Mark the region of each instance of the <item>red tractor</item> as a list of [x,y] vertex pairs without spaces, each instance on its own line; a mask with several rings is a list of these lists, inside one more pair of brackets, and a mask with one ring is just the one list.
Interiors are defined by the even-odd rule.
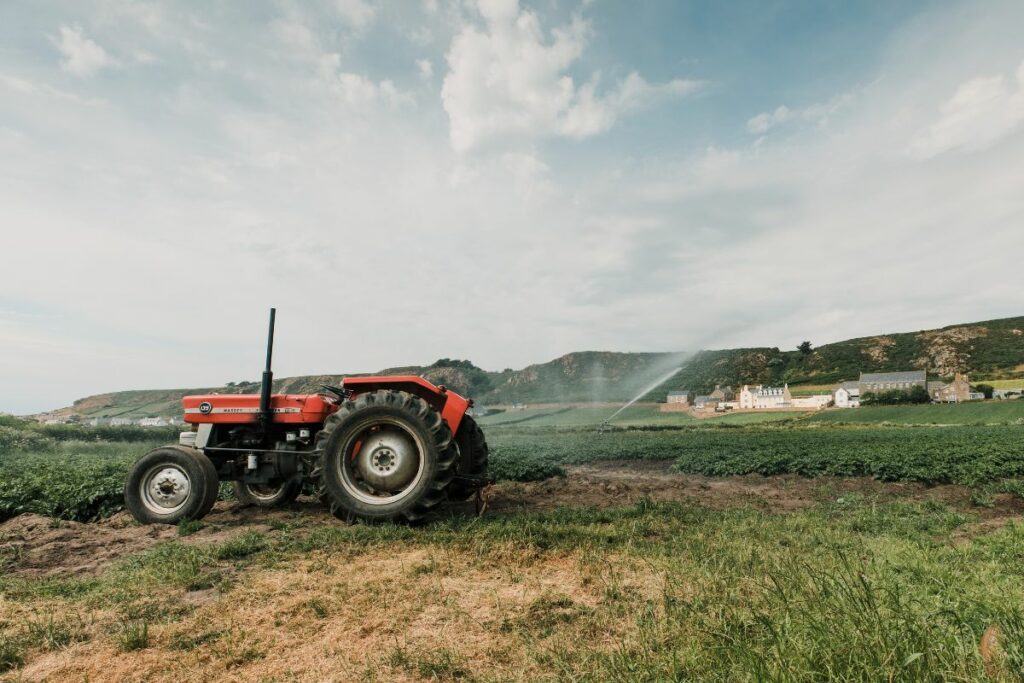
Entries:
[[443,501],[467,500],[487,484],[488,447],[478,424],[467,413],[473,402],[417,376],[384,376],[345,378],[341,387],[323,386],[321,393],[306,395],[271,395],[275,310],[271,308],[266,367],[259,395],[219,394],[183,397],[184,419],[193,429],[180,435],[180,443],[151,450],[132,466],[125,486],[125,503],[132,516],[141,523],[176,523],[183,519],[200,519],[210,511],[218,495],[220,481],[232,481],[236,498],[244,504],[269,507],[290,503],[308,486],[338,517],[347,520],[415,522],[424,518]]

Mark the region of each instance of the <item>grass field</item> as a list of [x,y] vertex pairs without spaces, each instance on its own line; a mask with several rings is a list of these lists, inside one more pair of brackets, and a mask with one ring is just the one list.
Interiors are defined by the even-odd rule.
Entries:
[[943,405],[869,406],[853,409],[823,411],[810,417],[811,421],[826,423],[833,422],[862,423],[926,424],[947,424],[951,425],[974,424],[999,424],[1024,423],[1024,400],[1005,400]]
[[[534,481],[563,473],[565,465],[614,460],[672,460],[680,471],[713,475],[798,473],[808,476],[827,474],[879,477],[883,479],[984,484],[998,483],[1015,490],[1017,477],[1024,476],[1021,466],[1024,437],[1024,400],[944,406],[886,406],[812,413],[739,413],[698,420],[684,413],[662,413],[654,403],[631,406],[611,423],[615,430],[600,434],[595,427],[616,409],[606,406],[539,409],[498,414],[481,420],[492,448],[491,476],[497,480]],[[21,432],[0,425],[0,521],[24,511],[89,522],[120,510],[124,477],[133,460],[151,448],[173,440],[174,430],[98,429],[58,426]]]
[[836,384],[832,384],[812,385],[811,384],[797,385],[793,385],[789,386],[791,395],[796,396],[806,396],[818,394],[831,394],[836,387]]
[[[988,401],[954,405],[868,406],[856,409],[833,409],[822,411],[745,412],[729,413],[699,420],[684,412],[659,412],[659,404],[645,403],[632,406],[616,417],[611,424],[618,426],[687,426],[698,424],[708,426],[725,424],[744,425],[804,420],[828,423],[852,423],[875,424],[881,423],[950,425],[965,424],[1007,424],[1024,421],[1024,400]],[[482,418],[479,422],[484,426],[514,425],[525,427],[598,425],[618,410],[616,406],[585,406],[581,407],[549,407],[506,412]]]
[[[482,418],[479,424],[487,426],[515,425],[525,427],[560,426],[597,426],[617,412],[620,407],[613,405],[527,409],[496,414]],[[682,426],[691,425],[703,421],[685,412],[661,412],[657,403],[638,403],[626,409],[610,422],[615,426]],[[789,411],[785,412],[729,413],[706,418],[707,423],[752,424],[789,420],[806,415],[806,411]]]
[[1009,379],[1007,380],[979,380],[979,383],[989,384],[990,385],[997,389],[1019,389],[1024,388],[1024,379]]
[[[972,515],[938,504],[887,503],[849,498],[791,514],[646,503],[614,510],[568,509],[551,513],[455,520],[423,528],[346,526],[296,513],[277,515],[269,530],[233,525],[229,516],[188,538],[166,541],[93,577],[34,579],[0,574],[0,666],[11,670],[10,680],[149,680],[304,681],[308,680],[781,681],[830,680],[883,681],[1015,681],[1024,665],[1024,584],[1021,580],[1024,527],[1015,525],[955,543],[972,525]],[[977,643],[991,625],[998,625],[1002,656],[985,662]]]
[[[29,511],[72,520],[102,520],[119,509],[123,477],[133,459],[168,435],[135,430],[95,433],[79,428],[28,429],[0,424],[0,680],[221,680],[236,681],[405,680],[1016,681],[1024,680],[1024,531],[1014,496],[1024,493],[1024,401],[944,406],[880,407],[802,415],[780,413],[736,414],[701,421],[648,404],[630,407],[604,432],[594,427],[612,412],[607,406],[534,409],[484,418],[495,478],[523,482],[563,475],[565,479],[498,485],[499,495],[543,500],[553,481],[571,482],[574,472],[613,463],[625,476],[657,461],[669,489],[686,475],[855,476],[887,481],[966,485],[961,502],[925,493],[901,498],[902,482],[887,496],[829,485],[797,507],[748,498],[718,499],[715,479],[704,480],[710,505],[684,499],[595,509],[568,497],[556,511],[500,510],[479,519],[464,511],[424,527],[342,525],[311,503],[279,511],[242,514],[228,502],[204,522],[184,524],[178,529],[141,529],[118,518],[87,525],[10,516]],[[998,653],[985,660],[978,645],[983,632],[998,628]],[[586,500],[616,495],[614,477]],[[784,478],[775,486],[783,493],[795,484]],[[48,563],[52,572],[20,569]]]

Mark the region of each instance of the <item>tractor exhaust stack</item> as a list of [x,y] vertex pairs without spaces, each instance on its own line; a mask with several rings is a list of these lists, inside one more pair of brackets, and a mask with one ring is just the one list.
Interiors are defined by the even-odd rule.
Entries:
[[262,376],[259,410],[259,419],[262,428],[265,434],[272,420],[271,405],[270,407],[273,376],[271,368],[275,325],[276,309],[272,307],[270,311],[266,361],[265,369]]

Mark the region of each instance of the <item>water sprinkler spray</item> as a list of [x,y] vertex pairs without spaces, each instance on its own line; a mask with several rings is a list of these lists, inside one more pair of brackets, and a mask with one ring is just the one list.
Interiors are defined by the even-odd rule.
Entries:
[[640,399],[677,374],[683,368],[680,366],[675,368],[652,384],[645,388],[636,396],[622,406],[602,422],[597,431],[606,431],[610,426],[610,422],[616,417]]

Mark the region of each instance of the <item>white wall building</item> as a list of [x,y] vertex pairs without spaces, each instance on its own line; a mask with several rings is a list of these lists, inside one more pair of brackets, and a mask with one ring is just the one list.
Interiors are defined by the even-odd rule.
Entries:
[[853,381],[840,383],[833,393],[834,405],[838,408],[855,408],[860,406],[860,393],[859,382]]
[[761,385],[754,386],[744,385],[740,391],[739,405],[741,409],[766,409],[791,407],[793,400],[787,385],[783,387],[765,387]]
[[792,408],[799,408],[819,410],[830,406],[833,402],[833,394],[817,394],[812,396],[794,397],[791,402]]

